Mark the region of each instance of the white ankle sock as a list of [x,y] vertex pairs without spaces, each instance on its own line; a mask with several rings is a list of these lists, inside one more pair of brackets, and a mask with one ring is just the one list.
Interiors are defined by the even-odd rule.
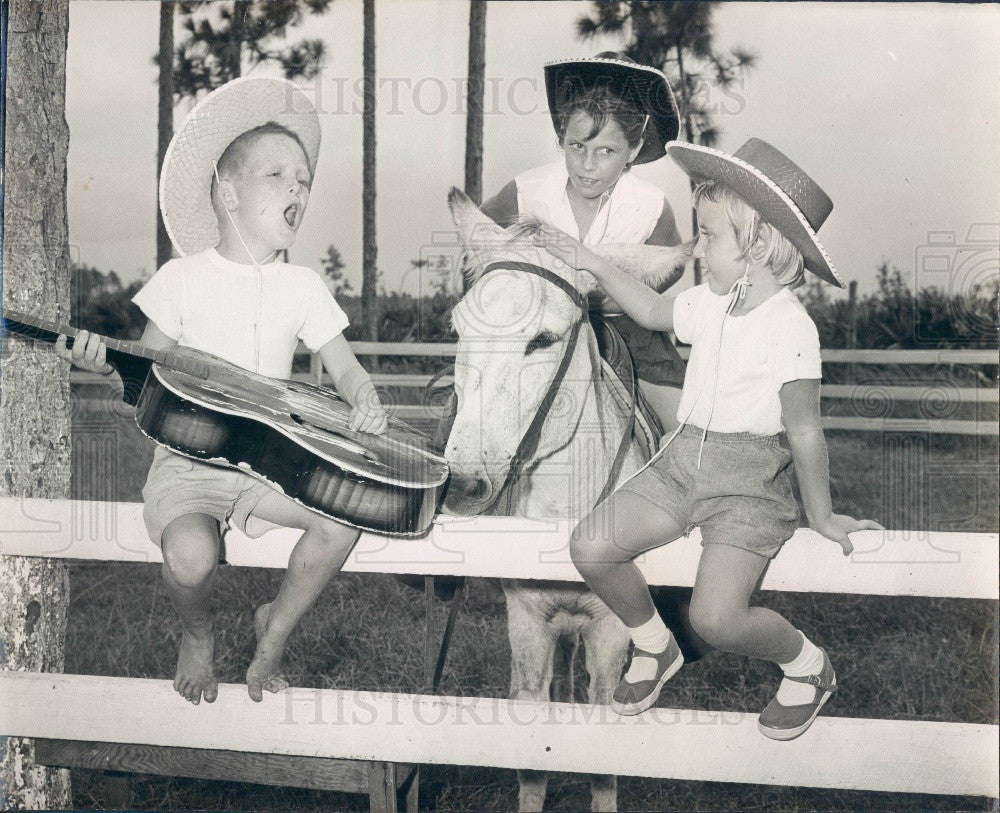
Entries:
[[[788,663],[778,664],[786,677],[804,677],[810,675],[818,675],[822,670],[824,663],[823,651],[802,634],[803,642],[802,649],[798,656]],[[776,695],[778,702],[786,706],[802,704],[812,702],[816,692],[812,685],[783,679]]]
[[[658,653],[665,651],[670,642],[670,633],[657,612],[651,619],[638,627],[626,627],[636,648],[649,652]],[[635,682],[652,679],[656,673],[656,662],[653,658],[633,656],[626,678],[631,682]]]

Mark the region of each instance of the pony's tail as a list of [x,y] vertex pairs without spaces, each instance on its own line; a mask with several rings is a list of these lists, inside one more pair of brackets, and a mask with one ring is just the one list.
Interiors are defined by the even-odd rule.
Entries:
[[574,667],[581,642],[580,632],[574,632],[560,636],[555,651],[555,661],[553,665],[553,677],[551,699],[556,702],[576,702],[575,669]]

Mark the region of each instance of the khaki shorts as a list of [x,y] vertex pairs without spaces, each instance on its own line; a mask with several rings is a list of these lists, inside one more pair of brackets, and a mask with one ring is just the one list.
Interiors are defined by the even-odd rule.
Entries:
[[747,550],[769,558],[775,555],[798,527],[799,515],[791,484],[791,453],[780,444],[779,436],[765,436],[746,433],[708,433],[697,467],[703,429],[686,424],[658,459],[618,489],[641,497],[667,513],[683,528],[701,527],[702,544],[723,544]]
[[144,503],[143,516],[150,539],[160,547],[163,530],[175,519],[190,514],[206,514],[218,520],[222,531],[227,522],[253,538],[277,526],[255,517],[248,525],[252,513],[262,498],[274,492],[273,488],[252,476],[231,468],[206,464],[177,454],[162,446],[157,446],[143,492]]

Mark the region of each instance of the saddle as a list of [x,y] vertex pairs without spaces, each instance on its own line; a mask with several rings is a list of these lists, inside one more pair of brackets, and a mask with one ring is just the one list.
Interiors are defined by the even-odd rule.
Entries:
[[626,404],[630,393],[634,393],[635,405],[635,417],[633,429],[633,437],[643,454],[644,461],[649,459],[657,450],[659,441],[663,434],[663,428],[659,417],[643,394],[638,385],[635,362],[620,332],[615,325],[604,316],[601,310],[590,310],[589,317],[591,325],[594,330],[602,363],[602,373],[615,384],[615,390],[621,392]]

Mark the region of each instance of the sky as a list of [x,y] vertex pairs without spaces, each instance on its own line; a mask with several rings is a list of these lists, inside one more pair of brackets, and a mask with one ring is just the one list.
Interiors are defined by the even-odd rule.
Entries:
[[[1000,6],[923,3],[803,3],[724,3],[714,14],[717,47],[743,46],[757,54],[757,66],[729,91],[706,87],[723,133],[717,147],[732,153],[751,135],[771,142],[812,175],[834,200],[834,210],[819,235],[844,278],[857,280],[862,294],[875,288],[875,269],[884,259],[898,266],[911,285],[965,286],[997,273],[996,246],[1000,236]],[[147,277],[155,270],[156,103],[157,2],[74,0],[70,5],[66,114],[70,132],[68,203],[73,258],[128,280]],[[377,73],[379,78],[377,145],[378,263],[386,291],[425,292],[433,281],[410,261],[455,253],[445,197],[450,186],[463,184],[465,119],[461,86],[467,63],[468,3],[458,0],[376,0]],[[545,62],[621,47],[621,37],[578,41],[574,24],[591,3],[490,3],[487,10],[484,192],[489,197],[522,170],[561,158],[545,102],[542,67]],[[335,0],[327,13],[289,31],[289,40],[318,36],[328,45],[324,69],[316,80],[300,83],[319,109],[324,139],[308,212],[289,259],[317,268],[331,243],[340,251],[355,291],[361,288],[361,121],[355,88],[361,76],[362,0]],[[691,233],[687,179],[668,158],[631,170],[661,186],[686,237]],[[190,104],[175,109],[178,125]]]

